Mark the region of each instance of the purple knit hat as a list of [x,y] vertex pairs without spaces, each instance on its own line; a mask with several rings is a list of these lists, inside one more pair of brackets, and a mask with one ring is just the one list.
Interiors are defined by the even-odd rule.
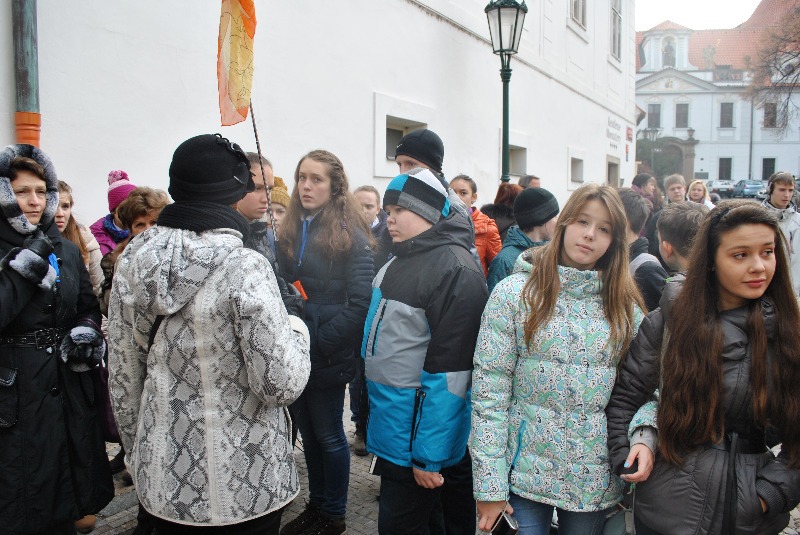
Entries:
[[109,212],[112,213],[122,201],[124,201],[136,187],[129,180],[128,174],[122,170],[111,170],[108,175],[108,179],[109,187],[108,194]]

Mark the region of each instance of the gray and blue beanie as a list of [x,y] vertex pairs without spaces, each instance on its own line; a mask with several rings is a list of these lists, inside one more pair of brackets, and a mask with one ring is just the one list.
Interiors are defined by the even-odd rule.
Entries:
[[450,204],[447,191],[440,180],[430,170],[422,168],[415,168],[408,173],[396,176],[389,184],[383,199],[383,206],[394,205],[408,209],[434,224],[447,217],[450,211]]

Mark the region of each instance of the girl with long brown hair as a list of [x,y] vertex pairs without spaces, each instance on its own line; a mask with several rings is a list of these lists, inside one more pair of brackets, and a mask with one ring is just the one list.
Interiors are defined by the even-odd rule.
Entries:
[[[775,217],[760,206],[746,201],[723,201],[707,215],[695,239],[686,276],[669,282],[659,309],[647,315],[622,367],[607,410],[612,466],[618,472],[638,458],[638,470],[624,479],[637,483],[636,510],[637,533],[764,534],[778,534],[788,523],[789,513],[800,501],[800,355],[796,335],[800,312],[791,286],[785,242]],[[629,444],[629,428],[635,428],[634,435],[654,430],[631,423],[636,412],[658,389],[660,393],[657,411],[657,445]],[[777,459],[767,448],[783,441]]]
[[100,264],[102,257],[98,243],[87,226],[78,224],[72,212],[74,201],[71,188],[66,182],[58,180],[59,201],[55,215],[55,224],[63,236],[78,246],[87,269],[95,295],[99,295],[104,276]]
[[303,438],[304,454],[308,468],[310,499],[306,510],[282,529],[283,535],[317,532],[344,533],[350,461],[349,447],[343,428],[344,387],[354,378],[356,362],[354,352],[360,338],[370,302],[374,272],[371,233],[362,209],[350,192],[347,176],[341,160],[329,151],[315,150],[300,159],[294,175],[295,186],[286,215],[278,231],[278,258],[284,278],[298,288],[306,299],[305,321],[311,335],[311,375],[305,391],[291,406],[290,410]]
[[621,484],[611,473],[607,460],[605,408],[613,385],[617,366],[635,333],[645,307],[629,270],[625,212],[618,194],[611,186],[590,184],[575,191],[560,214],[553,239],[548,244],[523,253],[517,265],[523,267],[496,285],[484,311],[474,357],[472,443],[474,495],[478,502],[479,528],[488,531],[508,503],[522,534],[547,535],[554,506],[558,510],[560,534],[588,535],[601,533],[608,510],[621,499]]

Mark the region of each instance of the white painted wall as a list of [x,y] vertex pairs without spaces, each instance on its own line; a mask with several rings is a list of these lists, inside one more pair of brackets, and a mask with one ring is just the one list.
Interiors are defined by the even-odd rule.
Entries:
[[[256,63],[253,97],[262,145],[277,174],[291,181],[296,163],[305,152],[319,147],[330,150],[342,158],[353,186],[370,183],[382,190],[394,168],[383,157],[385,105],[423,114],[425,121],[445,142],[444,173],[449,177],[466,172],[479,183],[479,203],[492,202],[501,168],[502,88],[498,58],[491,53],[483,0],[352,0],[257,2]],[[182,140],[200,133],[219,132],[253,151],[255,146],[250,122],[220,128],[217,103],[216,60],[219,2],[210,0],[114,2],[87,0],[79,5],[55,0],[38,0],[42,147],[52,156],[60,177],[74,186],[77,215],[88,224],[106,212],[106,175],[110,169],[125,169],[136,184],[166,188],[172,151]],[[583,157],[587,179],[604,182],[608,158],[620,160],[620,175],[629,184],[634,171],[634,146],[624,138],[635,117],[635,44],[633,0],[623,1],[623,61],[609,58],[609,0],[590,1],[586,32],[582,33],[569,23],[568,1],[543,0],[531,3],[520,53],[512,62],[511,97],[511,144],[527,147],[527,172],[540,175],[562,204],[576,184],[569,181],[569,155]],[[6,144],[14,141],[13,51],[10,22],[0,23],[0,120],[0,135]],[[0,4],[0,21],[10,21],[10,3]]]

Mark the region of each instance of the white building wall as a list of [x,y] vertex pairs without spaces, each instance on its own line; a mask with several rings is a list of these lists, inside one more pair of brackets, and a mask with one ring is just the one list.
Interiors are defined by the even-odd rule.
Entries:
[[[385,114],[404,113],[439,133],[445,144],[444,175],[469,174],[479,183],[479,203],[492,202],[501,169],[502,89],[499,58],[491,53],[483,0],[380,0],[331,0],[323,3],[300,0],[291,3],[258,1],[253,98],[263,151],[274,162],[276,174],[290,182],[298,159],[309,150],[323,147],[337,154],[345,164],[352,186],[370,183],[383,190],[395,168],[385,157]],[[56,0],[38,0],[40,97],[43,118],[42,146],[52,156],[60,177],[74,185],[77,214],[88,223],[106,212],[106,175],[110,169],[125,169],[136,184],[166,188],[172,151],[182,140],[199,133],[220,132],[249,150],[256,149],[250,122],[220,128],[217,100],[216,66],[219,2],[210,0],[111,2],[88,0],[79,6]],[[531,3],[520,52],[512,62],[511,97],[511,144],[527,149],[526,173],[538,174],[563,204],[577,183],[570,181],[570,157],[584,159],[585,180],[605,181],[607,161],[619,161],[619,176],[629,181],[634,173],[634,147],[625,137],[635,118],[635,44],[633,0],[623,1],[623,61],[609,57],[609,0],[590,2],[586,32],[576,31],[569,18],[568,1],[544,0]],[[14,141],[13,52],[10,23],[0,23],[0,68],[5,74],[0,82],[0,134],[7,144]],[[11,3],[0,5],[0,21],[11,21]]]

